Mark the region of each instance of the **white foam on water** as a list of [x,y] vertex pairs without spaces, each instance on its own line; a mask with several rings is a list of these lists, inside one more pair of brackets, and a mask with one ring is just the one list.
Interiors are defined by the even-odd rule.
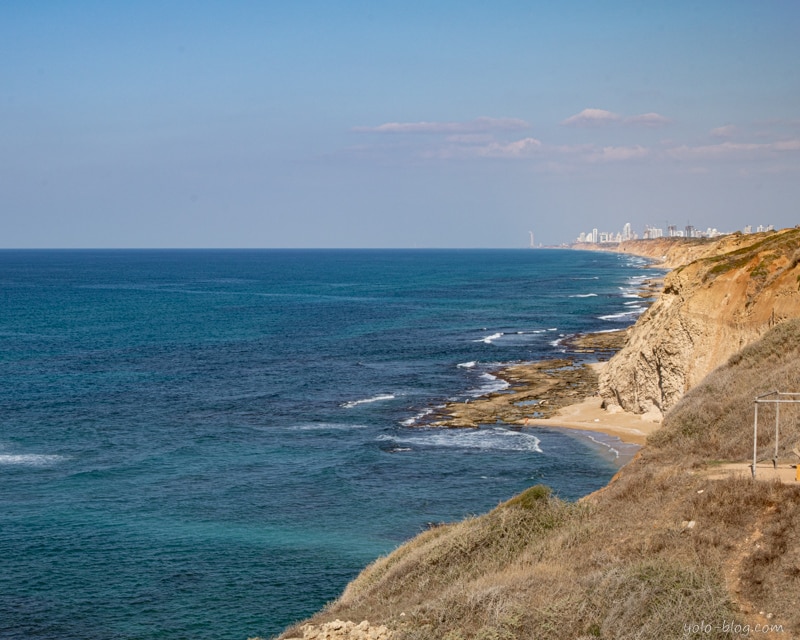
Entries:
[[428,407],[414,416],[403,421],[400,423],[404,426],[412,426],[422,419],[432,414],[434,410]]
[[482,342],[486,344],[492,344],[496,340],[500,338],[504,335],[502,332],[498,332],[485,337],[473,341],[476,342]]
[[0,454],[0,465],[7,465],[26,466],[39,467],[52,465],[65,459],[63,456],[46,454]]
[[396,396],[392,394],[378,394],[378,395],[367,398],[357,400],[343,403],[340,406],[344,408],[353,408],[360,405],[367,404],[395,399]]
[[567,297],[574,298],[581,298],[596,297],[599,295],[595,293],[588,293],[586,294],[576,294],[570,295]]
[[635,444],[625,442],[616,436],[599,432],[593,432],[582,430],[565,429],[565,431],[572,432],[583,439],[588,440],[605,451],[619,464],[623,464],[629,461],[641,447]]
[[368,428],[368,425],[324,422],[311,422],[290,426],[288,430],[299,431],[309,431],[332,430],[344,430],[363,429]]
[[385,435],[379,436],[377,440],[393,442],[398,445],[410,445],[411,447],[452,448],[470,450],[499,451],[508,451],[542,453],[540,446],[541,440],[530,433],[497,427],[482,429],[427,429],[414,435],[403,435],[397,436]]
[[475,361],[468,361],[470,362],[461,363],[457,364],[457,367],[462,368],[467,368],[467,369],[476,367],[477,362]]
[[469,391],[468,394],[472,397],[478,397],[507,389],[510,385],[509,383],[489,373],[482,373],[479,378],[485,382],[479,388]]
[[598,319],[605,320],[614,320],[623,319],[633,315],[639,315],[645,312],[647,307],[636,307],[629,310],[619,313],[600,316],[599,315]]

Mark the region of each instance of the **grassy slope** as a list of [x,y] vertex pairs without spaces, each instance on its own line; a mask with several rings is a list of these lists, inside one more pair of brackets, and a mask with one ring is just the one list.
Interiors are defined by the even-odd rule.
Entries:
[[[721,627],[725,623],[783,625],[785,633],[773,637],[800,637],[800,487],[733,478],[712,481],[704,471],[718,459],[746,460],[752,449],[752,398],[771,389],[800,389],[800,320],[782,323],[710,375],[675,407],[649,446],[603,490],[576,504],[564,503],[537,486],[482,516],[429,530],[365,569],[340,598],[311,621],[322,622],[336,618],[387,624],[399,639],[602,638],[684,638],[684,625],[712,623],[704,638],[735,638]],[[800,412],[786,410],[781,423],[787,448],[800,442]]]

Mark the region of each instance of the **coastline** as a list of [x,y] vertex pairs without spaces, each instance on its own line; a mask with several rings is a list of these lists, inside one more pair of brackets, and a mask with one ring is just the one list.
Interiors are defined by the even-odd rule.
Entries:
[[[647,437],[660,426],[660,421],[648,416],[621,411],[609,412],[604,409],[598,391],[598,378],[607,361],[577,364],[569,357],[508,366],[493,374],[510,385],[506,391],[492,393],[469,402],[450,402],[433,415],[434,421],[427,426],[446,428],[476,428],[499,421],[524,428],[551,427],[604,433],[630,444],[644,445]],[[608,353],[609,333],[580,335],[581,344],[591,344],[595,336],[603,345],[603,353]],[[627,330],[619,333],[627,336]]]
[[[494,372],[495,376],[510,385],[505,390],[491,393],[468,402],[450,402],[435,412],[427,426],[443,428],[465,428],[478,429],[483,425],[501,422],[518,427],[529,428],[543,427],[601,433],[618,438],[624,443],[643,446],[648,438],[661,425],[661,419],[651,414],[637,414],[621,410],[607,411],[599,394],[599,377],[611,357],[626,344],[632,326],[621,330],[581,334],[567,338],[564,342],[567,349],[562,358],[508,365]],[[652,283],[645,282],[642,291],[643,297],[652,297]],[[594,362],[576,362],[577,357],[584,357],[591,353],[598,359]]]
[[[795,385],[798,323],[773,325],[765,337],[707,376],[709,380],[691,389],[689,399],[666,421],[665,428],[604,487],[578,501],[592,508],[557,521],[557,510],[572,507],[550,497],[547,487],[535,486],[482,516],[429,530],[364,570],[335,603],[311,621],[342,617],[384,623],[403,638],[435,637],[425,631],[435,629],[438,637],[463,638],[462,629],[518,638],[517,631],[551,629],[553,637],[621,636],[631,629],[641,629],[644,637],[662,637],[666,628],[678,635],[684,618],[733,620],[742,629],[776,620],[775,633],[800,629],[800,621],[786,597],[787,577],[794,576],[793,556],[785,554],[800,518],[790,469],[771,472],[764,455],[758,466],[761,483],[752,482],[748,462],[737,462],[741,445],[749,436],[740,434],[739,416],[750,409],[749,399],[766,389]],[[661,415],[626,412],[613,405],[606,411],[599,393],[598,376],[619,361],[587,363],[579,354],[596,352],[591,342],[603,338],[603,332],[570,337],[563,359],[509,366],[493,374],[509,383],[509,389],[463,403],[452,403],[442,410],[437,427],[479,427],[499,421],[519,428],[545,427],[585,434],[602,433],[642,447],[661,426]],[[639,349],[633,325],[619,335],[618,353],[630,338]],[[622,622],[619,605],[631,592],[642,595],[632,600]],[[494,615],[500,608],[522,613],[509,622]],[[613,554],[597,547],[597,539],[614,539]],[[295,627],[307,638],[316,637],[317,626]],[[799,282],[796,258],[784,271]],[[723,387],[732,391],[718,402],[708,402]],[[592,602],[595,606],[576,611],[574,602]],[[658,299],[670,298],[671,291],[660,290]],[[739,271],[752,275],[752,261]],[[530,414],[507,420],[519,410]],[[685,429],[699,422],[707,429]]]
[[565,406],[558,410],[553,416],[546,418],[527,418],[522,424],[530,427],[537,426],[572,429],[594,432],[598,432],[617,437],[624,442],[641,446],[645,445],[647,437],[660,427],[661,421],[650,420],[646,416],[622,411],[611,413],[602,408],[602,397],[595,395]]

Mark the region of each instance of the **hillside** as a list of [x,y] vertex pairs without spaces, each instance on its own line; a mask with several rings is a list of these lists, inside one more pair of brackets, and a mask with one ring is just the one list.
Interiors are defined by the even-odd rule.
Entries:
[[690,389],[737,351],[760,337],[771,327],[789,318],[800,317],[800,228],[750,235],[735,234],[716,241],[680,242],[639,241],[635,248],[642,252],[642,244],[657,252],[665,250],[673,261],[679,262],[701,252],[702,257],[675,269],[666,276],[662,295],[639,319],[626,346],[612,359],[600,378],[600,391],[608,408],[621,407],[628,412],[658,414],[666,412]]
[[[281,638],[390,638],[397,640],[571,638],[644,639],[689,637],[728,638],[758,633],[759,637],[800,637],[800,486],[752,481],[748,476],[715,478],[720,459],[746,460],[752,449],[752,398],[771,389],[800,389],[800,319],[777,325],[685,395],[644,450],[604,489],[575,504],[561,501],[542,485],[532,488],[482,516],[427,531],[365,569],[336,602],[314,617],[309,626],[292,628]],[[800,412],[788,404],[782,411],[782,457],[800,441]],[[363,621],[357,631],[340,623],[322,626],[337,619]],[[764,456],[771,456],[769,428],[760,443]],[[762,632],[777,624],[775,633]]]
[[574,249],[623,253],[652,258],[659,267],[674,269],[706,257],[719,255],[740,249],[751,244],[761,238],[776,232],[753,234],[744,234],[739,232],[715,238],[696,238],[668,237],[630,240],[619,243],[598,244],[592,243],[576,243],[570,246]]
[[[480,517],[432,528],[366,568],[338,599],[302,626],[288,630],[281,638],[431,640],[574,638],[638,639],[684,637],[727,638],[754,635],[777,638],[800,637],[800,484],[753,481],[743,465],[752,457],[753,398],[770,390],[800,390],[800,228],[771,233],[729,236],[715,242],[655,243],[648,249],[682,265],[666,276],[663,294],[630,331],[627,343],[600,374],[606,406],[619,405],[634,411],[666,412],[661,428],[651,435],[636,459],[621,470],[607,487],[575,504],[560,501],[547,487],[535,486]],[[798,461],[791,449],[800,446],[800,405],[784,405],[780,412],[781,443],[778,460],[785,467]],[[772,459],[774,431],[760,430],[759,459]],[[774,408],[762,408],[763,424],[775,424]],[[727,471],[729,462],[741,463],[740,471]]]

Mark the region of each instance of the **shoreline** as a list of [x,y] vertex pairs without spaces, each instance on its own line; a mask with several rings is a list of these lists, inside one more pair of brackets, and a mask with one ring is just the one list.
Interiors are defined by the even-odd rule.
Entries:
[[[561,358],[506,365],[491,374],[509,384],[507,389],[464,402],[450,402],[433,412],[431,421],[421,426],[444,428],[474,428],[499,422],[523,428],[544,427],[603,434],[618,438],[624,443],[643,447],[648,437],[661,426],[661,417],[627,412],[618,407],[613,412],[602,408],[603,400],[599,394],[599,376],[609,360],[625,346],[636,322],[622,329],[573,335],[562,340],[566,350]],[[652,255],[638,255],[653,262],[644,267],[664,269],[664,274],[644,278],[638,287],[638,295],[643,299],[658,299],[667,273],[671,269],[658,263]],[[587,355],[595,355],[595,362],[579,361]]]
[[[507,391],[492,393],[469,402],[450,402],[433,415],[434,421],[425,426],[440,428],[477,428],[500,421],[512,426],[527,428],[543,427],[567,429],[601,433],[618,438],[625,443],[643,446],[648,436],[660,426],[661,421],[648,416],[621,411],[609,412],[602,407],[602,398],[598,395],[597,379],[606,362],[584,363],[576,365],[568,358],[509,366],[494,374],[511,385]],[[581,337],[588,340],[593,334]],[[608,334],[599,334],[606,340]]]

